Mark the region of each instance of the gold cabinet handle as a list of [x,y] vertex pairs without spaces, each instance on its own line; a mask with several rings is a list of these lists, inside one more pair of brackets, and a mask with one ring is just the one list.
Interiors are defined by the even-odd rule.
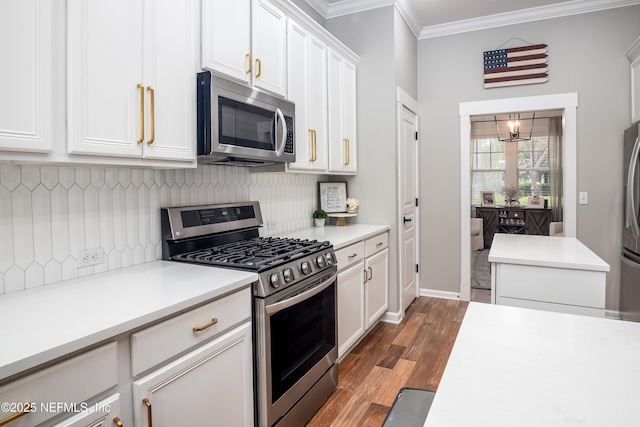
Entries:
[[23,407],[22,411],[16,413],[11,415],[8,417],[1,420],[0,421],[0,426],[3,426],[8,424],[30,413],[31,406],[31,402],[26,402]]
[[193,332],[199,332],[205,330],[214,325],[218,323],[218,319],[216,318],[212,318],[211,322],[203,326],[199,327],[194,327],[192,328]]
[[113,421],[116,426],[118,427],[122,427],[123,425],[119,417],[114,417]]
[[345,151],[345,160],[343,164],[344,166],[349,165],[350,161],[350,143],[349,139],[345,138],[343,138],[343,142]]
[[147,398],[143,398],[142,402],[147,408],[148,427],[152,427],[152,409],[150,400]]
[[247,53],[245,57],[246,57],[247,61],[247,68],[245,73],[247,74],[251,73],[252,69],[252,61],[251,54],[249,53]]
[[144,139],[144,86],[138,82],[137,87],[139,89],[140,97],[140,136],[138,140],[137,141],[138,145],[142,143]]
[[367,267],[367,268],[369,272],[369,278],[368,276],[367,281],[371,280],[373,277],[372,269],[371,267]]
[[352,253],[354,254],[348,255],[348,260],[352,260],[353,258],[357,257],[358,254],[356,253]]
[[384,243],[383,242],[379,242],[377,243],[376,244],[376,248],[377,248],[381,247]]
[[147,89],[150,93],[150,122],[151,136],[148,142],[149,145],[153,143],[155,139],[155,95],[154,97],[155,91],[152,86],[147,86]]
[[260,77],[261,73],[261,60],[257,58],[256,61],[256,65],[257,69],[256,78]]
[[311,155],[309,161],[310,162],[315,162],[317,158],[316,157],[316,131],[312,129],[309,129],[310,140],[311,146]]
[[313,131],[313,161],[315,162],[317,159],[317,133],[314,129]]

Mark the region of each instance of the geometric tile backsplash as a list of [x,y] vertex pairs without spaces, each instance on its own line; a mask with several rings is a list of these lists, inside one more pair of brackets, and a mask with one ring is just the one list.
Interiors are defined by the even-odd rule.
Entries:
[[[242,167],[199,165],[197,169],[167,170],[120,168],[115,167],[19,166],[0,163],[0,294],[18,291],[142,263],[161,258],[160,233],[160,208],[164,207],[255,200],[260,202],[264,223],[261,235],[276,234],[312,226],[311,214],[317,203],[317,183],[324,176],[311,174],[253,173]],[[78,251],[98,248],[104,249],[104,264],[78,268]],[[275,226],[269,230],[267,224]]]

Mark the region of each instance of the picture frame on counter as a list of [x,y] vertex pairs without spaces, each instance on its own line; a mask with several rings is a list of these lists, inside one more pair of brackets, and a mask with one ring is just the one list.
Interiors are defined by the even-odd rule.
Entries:
[[338,213],[347,212],[347,182],[318,182],[318,187],[319,209],[321,209],[328,213]]
[[544,198],[543,198],[539,196],[528,196],[527,208],[532,208],[543,209],[544,207]]
[[494,207],[496,206],[495,201],[495,195],[493,191],[482,191],[480,192],[481,198],[481,206],[484,207]]

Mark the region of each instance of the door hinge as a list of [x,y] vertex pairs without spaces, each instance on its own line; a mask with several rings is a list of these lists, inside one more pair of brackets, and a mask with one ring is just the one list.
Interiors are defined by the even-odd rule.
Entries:
[[419,273],[419,264],[416,264],[416,273]]
[[419,205],[419,199],[417,198],[415,198],[415,206],[418,207]]

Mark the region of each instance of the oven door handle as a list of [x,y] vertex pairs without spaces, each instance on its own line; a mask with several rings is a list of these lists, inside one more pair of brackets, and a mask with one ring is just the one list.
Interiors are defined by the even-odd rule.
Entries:
[[314,296],[323,291],[331,285],[336,280],[337,276],[337,272],[331,275],[328,279],[322,282],[318,285],[300,294],[298,294],[292,297],[274,304],[266,306],[265,309],[266,313],[270,315],[290,307],[313,296]]

